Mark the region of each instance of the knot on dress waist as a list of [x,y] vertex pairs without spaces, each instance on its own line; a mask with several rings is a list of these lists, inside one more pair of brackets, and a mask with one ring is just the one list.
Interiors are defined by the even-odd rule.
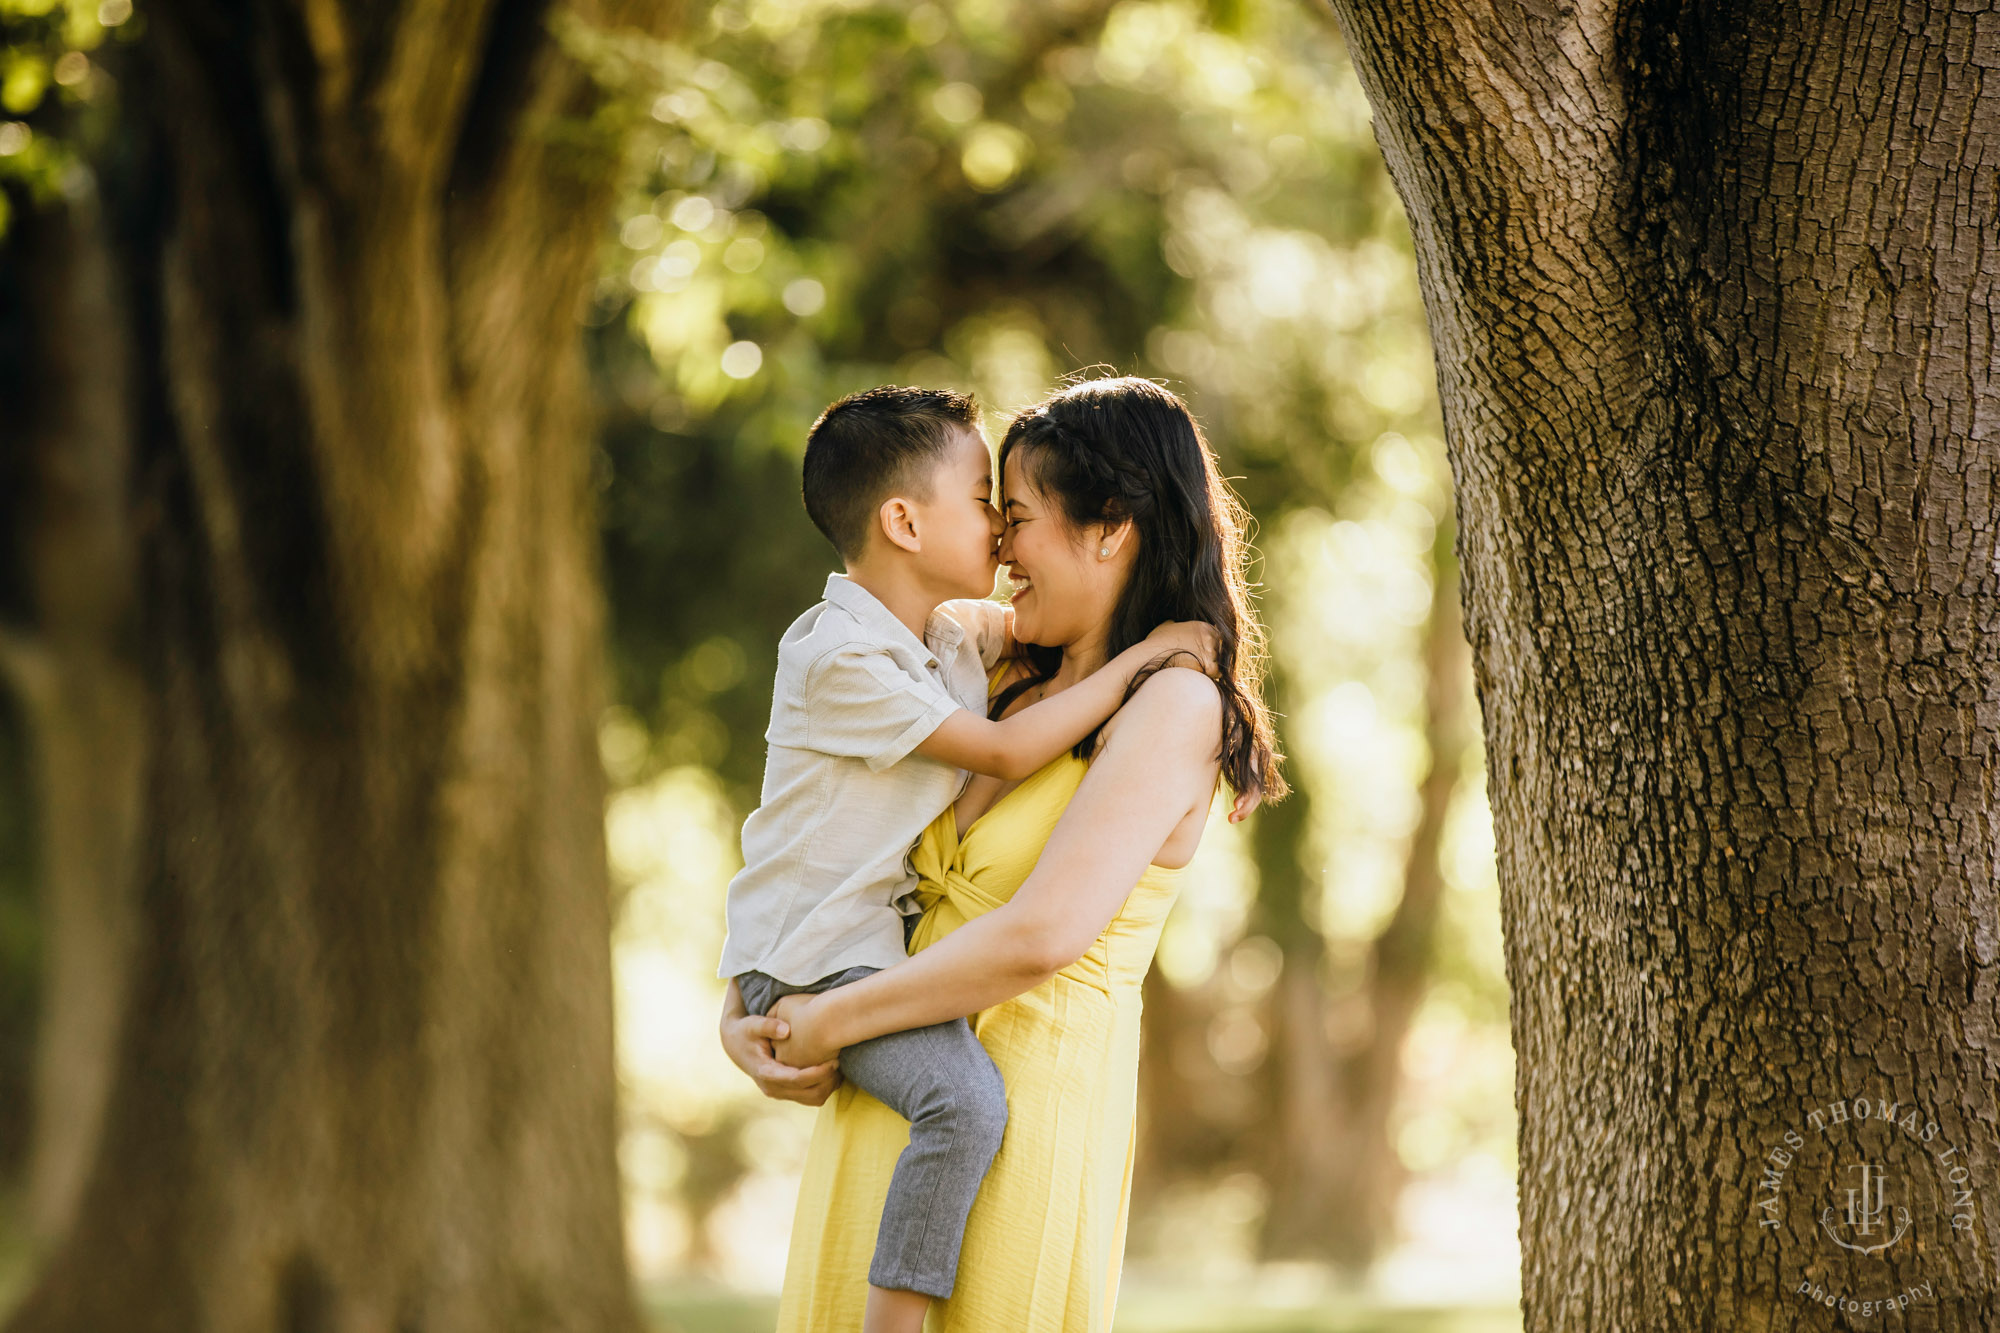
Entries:
[[919,865],[917,869],[920,881],[915,891],[916,900],[926,911],[940,901],[948,901],[968,918],[994,909],[1006,901],[1006,896],[995,894],[980,886],[973,878],[956,868],[938,871]]

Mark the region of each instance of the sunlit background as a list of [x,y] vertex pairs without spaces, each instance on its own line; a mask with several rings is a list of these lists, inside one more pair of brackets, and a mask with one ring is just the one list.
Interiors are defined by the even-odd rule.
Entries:
[[1214,821],[1148,987],[1143,1143],[1122,1311],[1129,1328],[1214,1327],[1247,1311],[1459,1306],[1508,1312],[1517,1296],[1511,1058],[1483,768],[1451,559],[1450,487],[1407,228],[1371,135],[1368,106],[1331,23],[1300,3],[847,4],[738,1],[677,47],[575,38],[648,125],[588,319],[607,423],[602,472],[621,704],[604,719],[601,749],[616,789],[606,824],[621,905],[616,943],[631,1260],[686,1319],[720,1319],[719,1293],[774,1293],[813,1111],[761,1100],[715,1044],[721,889],[739,863],[737,831],[756,798],[777,637],[837,564],[800,509],[797,476],[806,427],[832,397],[885,381],[969,388],[989,410],[989,433],[1080,366],[1156,376],[1187,397],[1255,515],[1283,738],[1301,795],[1242,830]]
[[[838,566],[797,499],[805,429],[831,398],[885,381],[971,389],[987,409],[989,434],[1080,367],[1155,377],[1186,396],[1253,514],[1280,729],[1298,795],[1239,829],[1214,819],[1147,986],[1141,1141],[1121,1329],[1518,1327],[1511,1055],[1477,707],[1456,612],[1450,485],[1408,232],[1371,133],[1369,109],[1330,19],[1294,0],[853,3],[723,0],[675,45],[562,25],[563,40],[617,94],[605,114],[642,125],[595,290],[582,305],[603,424],[598,464],[617,701],[600,725],[616,912],[615,948],[629,1257],[666,1327],[767,1328],[813,1111],[760,1099],[716,1044],[723,895],[758,788],[777,639]],[[76,6],[63,52],[14,49],[0,73],[0,172],[59,189],[62,162],[21,120],[44,96],[93,97],[95,47],[141,29],[144,5]],[[4,792],[0,943],[33,976],[23,792]],[[32,996],[32,984],[0,1013],[6,1032]],[[52,0],[0,0],[18,15]]]

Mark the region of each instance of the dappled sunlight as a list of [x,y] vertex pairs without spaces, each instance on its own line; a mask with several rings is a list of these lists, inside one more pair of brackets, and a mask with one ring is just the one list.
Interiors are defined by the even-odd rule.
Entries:
[[[1367,103],[1329,25],[1291,8],[1248,6],[1234,22],[1184,0],[1126,0],[1064,21],[985,1],[889,8],[831,0],[723,0],[697,37],[628,51],[613,71],[644,112],[639,176],[606,239],[610,260],[586,316],[628,419],[610,432],[613,567],[650,571],[620,594],[642,628],[619,666],[627,686],[600,739],[615,791],[606,816],[621,899],[617,953],[631,1251],[648,1278],[772,1291],[813,1113],[762,1100],[716,1048],[721,904],[742,819],[755,804],[776,634],[815,598],[832,558],[798,512],[797,461],[807,426],[834,395],[883,381],[970,389],[987,410],[989,433],[1083,365],[1156,376],[1187,397],[1248,506],[1292,778],[1310,797],[1292,846],[1261,874],[1256,823],[1229,826],[1220,798],[1157,952],[1164,1082],[1216,1151],[1198,1162],[1156,1161],[1127,1244],[1136,1326],[1173,1326],[1147,1290],[1271,1293],[1297,1303],[1401,1297],[1333,1283],[1320,1264],[1266,1262],[1273,1181],[1256,1148],[1269,1133],[1287,962],[1263,874],[1300,876],[1299,916],[1320,934],[1326,1050],[1357,1050],[1375,1031],[1362,994],[1370,946],[1403,894],[1430,755],[1424,644],[1448,547],[1452,493],[1410,240],[1374,144]],[[1496,1203],[1472,1162],[1512,1162],[1511,1069],[1492,857],[1475,744],[1442,825],[1435,965],[1403,1049],[1404,1076],[1386,1140],[1412,1178],[1383,1272],[1486,1262],[1437,1220],[1450,1205],[1484,1220]]]
[[1517,1225],[1517,1194],[1513,1161],[1482,1152],[1467,1154],[1434,1175],[1412,1181],[1401,1200],[1400,1230],[1411,1239],[1386,1255],[1371,1277],[1372,1291],[1387,1304],[1432,1307],[1458,1305],[1511,1308],[1519,1299],[1521,1257]]
[[[1815,24],[1693,22],[1680,6],[1371,6],[1363,0],[707,0],[693,5],[381,4],[0,0],[0,505],[12,527],[0,575],[0,1319],[13,1328],[636,1325],[683,1333],[815,1332],[920,1301],[863,1278],[949,1296],[919,1323],[1109,1333],[1508,1333],[1563,1324],[1777,1327],[1793,1300],[1855,1313],[1977,1304],[1979,1167],[1993,1152],[1990,1086],[1961,1046],[1992,998],[1990,647],[1993,444],[1989,128],[1993,43],[1975,4],[1863,14],[1834,69]],[[1189,771],[1222,766],[1190,865],[1146,866],[1186,840]],[[1654,1207],[1685,1175],[1706,1186],[1703,1207]],[[951,833],[953,787],[995,817]]]
[[957,365],[962,365],[981,386],[987,401],[1006,410],[1025,406],[1041,396],[1058,371],[1048,346],[1046,331],[1032,310],[1018,306],[998,306],[991,313],[961,322],[947,335],[946,346]]
[[1232,797],[1221,783],[1202,840],[1162,934],[1154,963],[1172,983],[1183,988],[1199,985],[1211,975],[1227,942],[1241,936],[1254,899],[1255,869],[1244,844],[1245,830],[1227,822],[1226,813]]

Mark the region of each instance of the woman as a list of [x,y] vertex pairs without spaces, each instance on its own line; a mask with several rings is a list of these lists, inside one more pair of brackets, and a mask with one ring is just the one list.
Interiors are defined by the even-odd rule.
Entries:
[[[1235,790],[1285,794],[1257,677],[1262,635],[1247,598],[1238,503],[1222,481],[1196,424],[1176,396],[1147,380],[1124,378],[1077,383],[1011,421],[1000,448],[1005,527],[1000,554],[1015,581],[1016,639],[1034,648],[994,672],[994,717],[1066,688],[1164,620],[1206,620],[1219,628],[1218,680],[1184,667],[1161,667],[1135,681],[1120,712],[1072,752],[1018,783],[976,775],[912,850],[927,908],[911,939],[911,961],[821,996],[784,1001],[767,1019],[725,1018],[725,1046],[769,1094],[813,1101],[832,1088],[837,1049],[879,1034],[969,1016],[1008,1085],[1009,1127],[968,1222],[956,1289],[930,1320],[932,1329],[1026,1333],[1109,1330],[1124,1245],[1134,1130],[1141,985],[1185,868],[1199,844],[1219,775]],[[781,1330],[849,1330],[907,1319],[913,1294],[866,1287],[866,1273],[883,1196],[909,1132],[903,1119],[856,1088],[840,1087],[816,1121],[798,1206],[780,1314]]]

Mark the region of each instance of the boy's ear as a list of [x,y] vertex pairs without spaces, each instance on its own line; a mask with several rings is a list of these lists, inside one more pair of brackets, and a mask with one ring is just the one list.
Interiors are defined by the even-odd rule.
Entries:
[[911,553],[921,553],[921,543],[918,533],[915,506],[908,500],[899,496],[893,496],[883,502],[877,513],[878,526],[891,544]]

